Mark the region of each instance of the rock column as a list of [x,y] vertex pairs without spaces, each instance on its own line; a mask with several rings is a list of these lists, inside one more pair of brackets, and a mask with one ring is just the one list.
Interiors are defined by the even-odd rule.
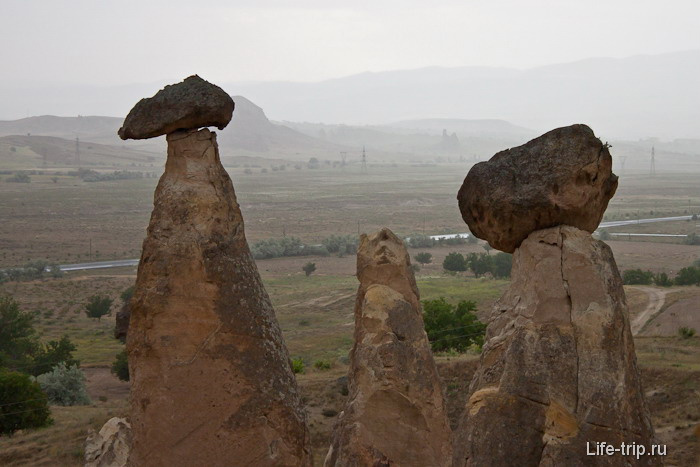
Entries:
[[[470,386],[470,396],[455,437],[455,467],[660,466],[660,458],[646,454],[638,458],[633,451],[620,452],[621,448],[642,445],[649,452],[655,436],[640,382],[623,285],[609,246],[591,238],[617,185],[608,150],[583,124],[552,131],[520,147],[499,153],[489,162],[478,164],[469,173],[459,195],[460,207],[473,233],[505,251],[514,251],[511,285],[493,308],[479,367]],[[599,451],[609,444],[619,450],[612,454]],[[502,178],[505,190],[496,187]]]
[[349,373],[349,400],[333,432],[331,446],[325,461],[325,467],[399,466],[404,467],[447,467],[451,465],[451,431],[448,423],[441,385],[423,323],[418,292],[408,255],[401,241],[387,228],[369,236],[362,236],[358,252],[357,276],[360,282],[355,309],[355,342],[351,354],[351,367]]
[[[129,460],[130,466],[311,466],[311,458],[305,412],[299,396],[288,354],[269,298],[262,283],[245,238],[243,221],[231,180],[221,165],[215,134],[207,129],[170,130],[181,125],[207,126],[231,119],[207,117],[208,109],[178,109],[188,101],[177,96],[193,95],[196,101],[221,107],[220,89],[198,78],[189,82],[167,87],[152,99],[140,102],[126,121],[120,135],[139,135],[139,114],[149,120],[147,137],[167,131],[168,155],[165,171],[155,192],[154,207],[144,244],[133,298],[127,343],[131,381],[130,419],[134,436]],[[167,120],[156,126],[150,121],[158,115]],[[180,123],[172,123],[168,112],[180,115]]]

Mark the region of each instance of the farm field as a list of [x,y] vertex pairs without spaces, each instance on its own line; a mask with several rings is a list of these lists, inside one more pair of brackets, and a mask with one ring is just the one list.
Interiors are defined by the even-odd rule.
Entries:
[[[391,164],[371,166],[368,174],[360,174],[358,166],[260,172],[246,173],[243,167],[229,168],[246,224],[246,232],[250,242],[268,238],[295,236],[307,243],[318,243],[328,236],[370,232],[387,225],[399,235],[456,233],[468,231],[457,208],[456,193],[471,165],[466,163],[429,165]],[[137,258],[150,215],[153,193],[157,180],[153,178],[95,182],[85,182],[74,176],[31,175],[31,183],[0,182],[0,219],[13,219],[0,224],[0,267],[18,266],[32,260],[43,259],[60,264],[113,259]],[[621,177],[620,186],[606,213],[605,220],[614,220],[691,214],[700,212],[700,186],[695,173],[654,176],[632,174]],[[675,222],[611,228],[610,232],[700,234],[700,221]],[[637,239],[632,242],[647,250],[649,239]],[[666,238],[663,243],[679,243],[683,240]]]
[[[246,223],[248,242],[294,235],[313,245],[330,236],[370,232],[387,225],[400,235],[466,232],[454,197],[470,164],[448,163],[426,166],[403,164],[370,166],[370,174],[360,174],[358,167],[307,169],[245,173],[246,167],[229,168]],[[77,345],[76,356],[87,376],[92,405],[81,407],[52,407],[53,427],[0,439],[0,465],[81,466],[83,443],[89,428],[99,428],[109,417],[127,413],[128,383],[119,382],[108,369],[123,344],[113,338],[114,315],[121,305],[119,295],[135,281],[136,267],[114,269],[70,272],[60,278],[0,284],[0,293],[13,295],[24,310],[35,312],[37,327],[44,342],[66,335]],[[33,175],[29,184],[0,182],[0,218],[13,220],[0,223],[0,267],[16,266],[32,260],[67,263],[138,257],[150,214],[155,178],[87,183],[72,175]],[[346,373],[353,332],[353,309],[357,284],[355,255],[273,258],[256,262],[274,306],[291,357],[303,359],[306,370],[298,378],[308,411],[316,464],[322,462],[335,418],[343,406],[342,378]],[[681,339],[676,331],[679,326],[698,326],[699,287],[674,287],[651,294],[646,287],[626,286],[631,321],[642,319],[635,343],[647,395],[660,439],[669,444],[669,465],[690,466],[697,453],[692,429],[699,422],[700,338]],[[630,174],[623,177],[606,215],[607,220],[678,215],[700,212],[700,191],[695,173],[654,177]],[[449,253],[486,253],[483,241],[473,244],[408,249],[412,259],[419,252],[431,252],[432,263],[421,265],[416,277],[422,300],[444,297],[450,302],[475,300],[479,319],[487,320],[491,307],[507,286],[509,281],[445,273],[441,263]],[[677,239],[615,239],[609,240],[620,270],[639,268],[672,274],[700,258],[700,245],[686,245]],[[436,355],[454,424],[459,416],[478,355],[470,353],[461,355]],[[695,221],[619,227],[610,231],[689,234],[700,230]],[[90,296],[103,293],[113,299],[112,314],[98,321],[85,316],[84,306]],[[316,271],[308,278],[300,269],[308,261],[316,263]],[[316,361],[330,362],[331,369],[323,371],[313,367]],[[656,295],[664,295],[663,303],[652,302]]]

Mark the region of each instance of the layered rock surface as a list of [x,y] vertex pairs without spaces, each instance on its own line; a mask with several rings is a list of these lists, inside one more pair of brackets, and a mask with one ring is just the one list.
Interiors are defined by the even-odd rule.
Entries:
[[214,126],[221,130],[227,126],[231,119],[234,108],[234,102],[226,92],[196,75],[186,78],[183,82],[167,86],[150,98],[145,98],[138,102],[129,113],[118,133],[121,139],[146,139],[168,134],[178,130],[183,130]]
[[256,466],[295,467],[311,465],[306,417],[274,310],[262,283],[245,238],[243,221],[231,181],[220,162],[215,134],[205,128],[168,134],[168,157],[164,173],[155,192],[154,207],[143,249],[133,298],[127,343],[131,381],[131,417],[133,444],[129,461],[131,466]]
[[126,419],[114,417],[107,421],[98,433],[91,430],[85,444],[84,467],[126,467],[132,440],[131,426]]
[[471,168],[458,194],[459,205],[463,218],[474,235],[489,242],[492,247],[510,253],[531,233],[538,230],[559,225],[570,225],[592,233],[598,226],[609,203],[617,188],[617,177],[612,172],[612,159],[607,146],[602,143],[586,125],[573,125],[553,130],[521,146],[499,152],[488,161],[479,163]]
[[451,431],[448,423],[441,385],[424,328],[417,288],[407,252],[400,240],[387,228],[374,234],[362,237],[358,252],[357,275],[360,281],[355,308],[355,329],[349,376],[349,399],[346,407],[340,415],[332,436],[331,446],[324,463],[326,467],[355,467],[374,466],[413,467],[447,467],[451,465]]
[[641,444],[650,449],[654,435],[640,383],[623,286],[611,251],[607,245],[594,239],[586,232],[567,225],[533,232],[515,252],[511,285],[493,309],[479,368],[472,382],[466,409],[455,439],[455,467],[560,466],[660,466],[660,459],[650,456],[589,456],[587,443],[606,442],[618,447],[624,442]]

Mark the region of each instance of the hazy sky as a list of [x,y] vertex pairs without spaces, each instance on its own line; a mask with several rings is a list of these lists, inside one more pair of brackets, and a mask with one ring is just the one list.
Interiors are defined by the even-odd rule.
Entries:
[[197,1],[171,0],[107,1],[85,0],[0,0],[1,84],[36,83],[77,83],[105,85],[178,79],[195,72],[214,82],[269,80],[314,81],[362,72],[424,67],[475,65],[525,67],[603,56],[618,57],[700,48],[700,2],[696,0],[463,0],[459,1],[375,0],[269,0]]

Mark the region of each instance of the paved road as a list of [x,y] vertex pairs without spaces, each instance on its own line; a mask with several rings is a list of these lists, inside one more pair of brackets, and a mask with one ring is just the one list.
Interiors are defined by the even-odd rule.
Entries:
[[119,267],[134,266],[138,265],[139,261],[138,259],[128,259],[126,260],[118,260],[97,262],[60,265],[60,269],[63,271],[67,271],[86,270],[92,269],[113,268]]
[[[130,266],[137,266],[139,259],[127,259],[125,260],[119,260],[96,262],[60,265],[61,271],[69,271],[95,269],[123,267]],[[659,218],[631,220],[605,222],[601,223],[599,228],[617,227],[621,226],[643,224],[661,222],[688,220],[692,218],[690,215],[682,216]],[[458,236],[464,237],[468,237],[470,233],[462,233],[458,234],[434,235],[430,238],[437,239],[443,239],[454,238]]]
[[[643,224],[674,221],[688,220],[692,219],[692,215],[680,216],[659,218],[643,219],[627,220],[603,222],[599,225],[599,229],[604,229],[612,227],[616,227]],[[435,235],[430,237],[436,240],[454,238],[458,236],[466,238],[471,234],[467,233],[461,233],[459,234]]]

